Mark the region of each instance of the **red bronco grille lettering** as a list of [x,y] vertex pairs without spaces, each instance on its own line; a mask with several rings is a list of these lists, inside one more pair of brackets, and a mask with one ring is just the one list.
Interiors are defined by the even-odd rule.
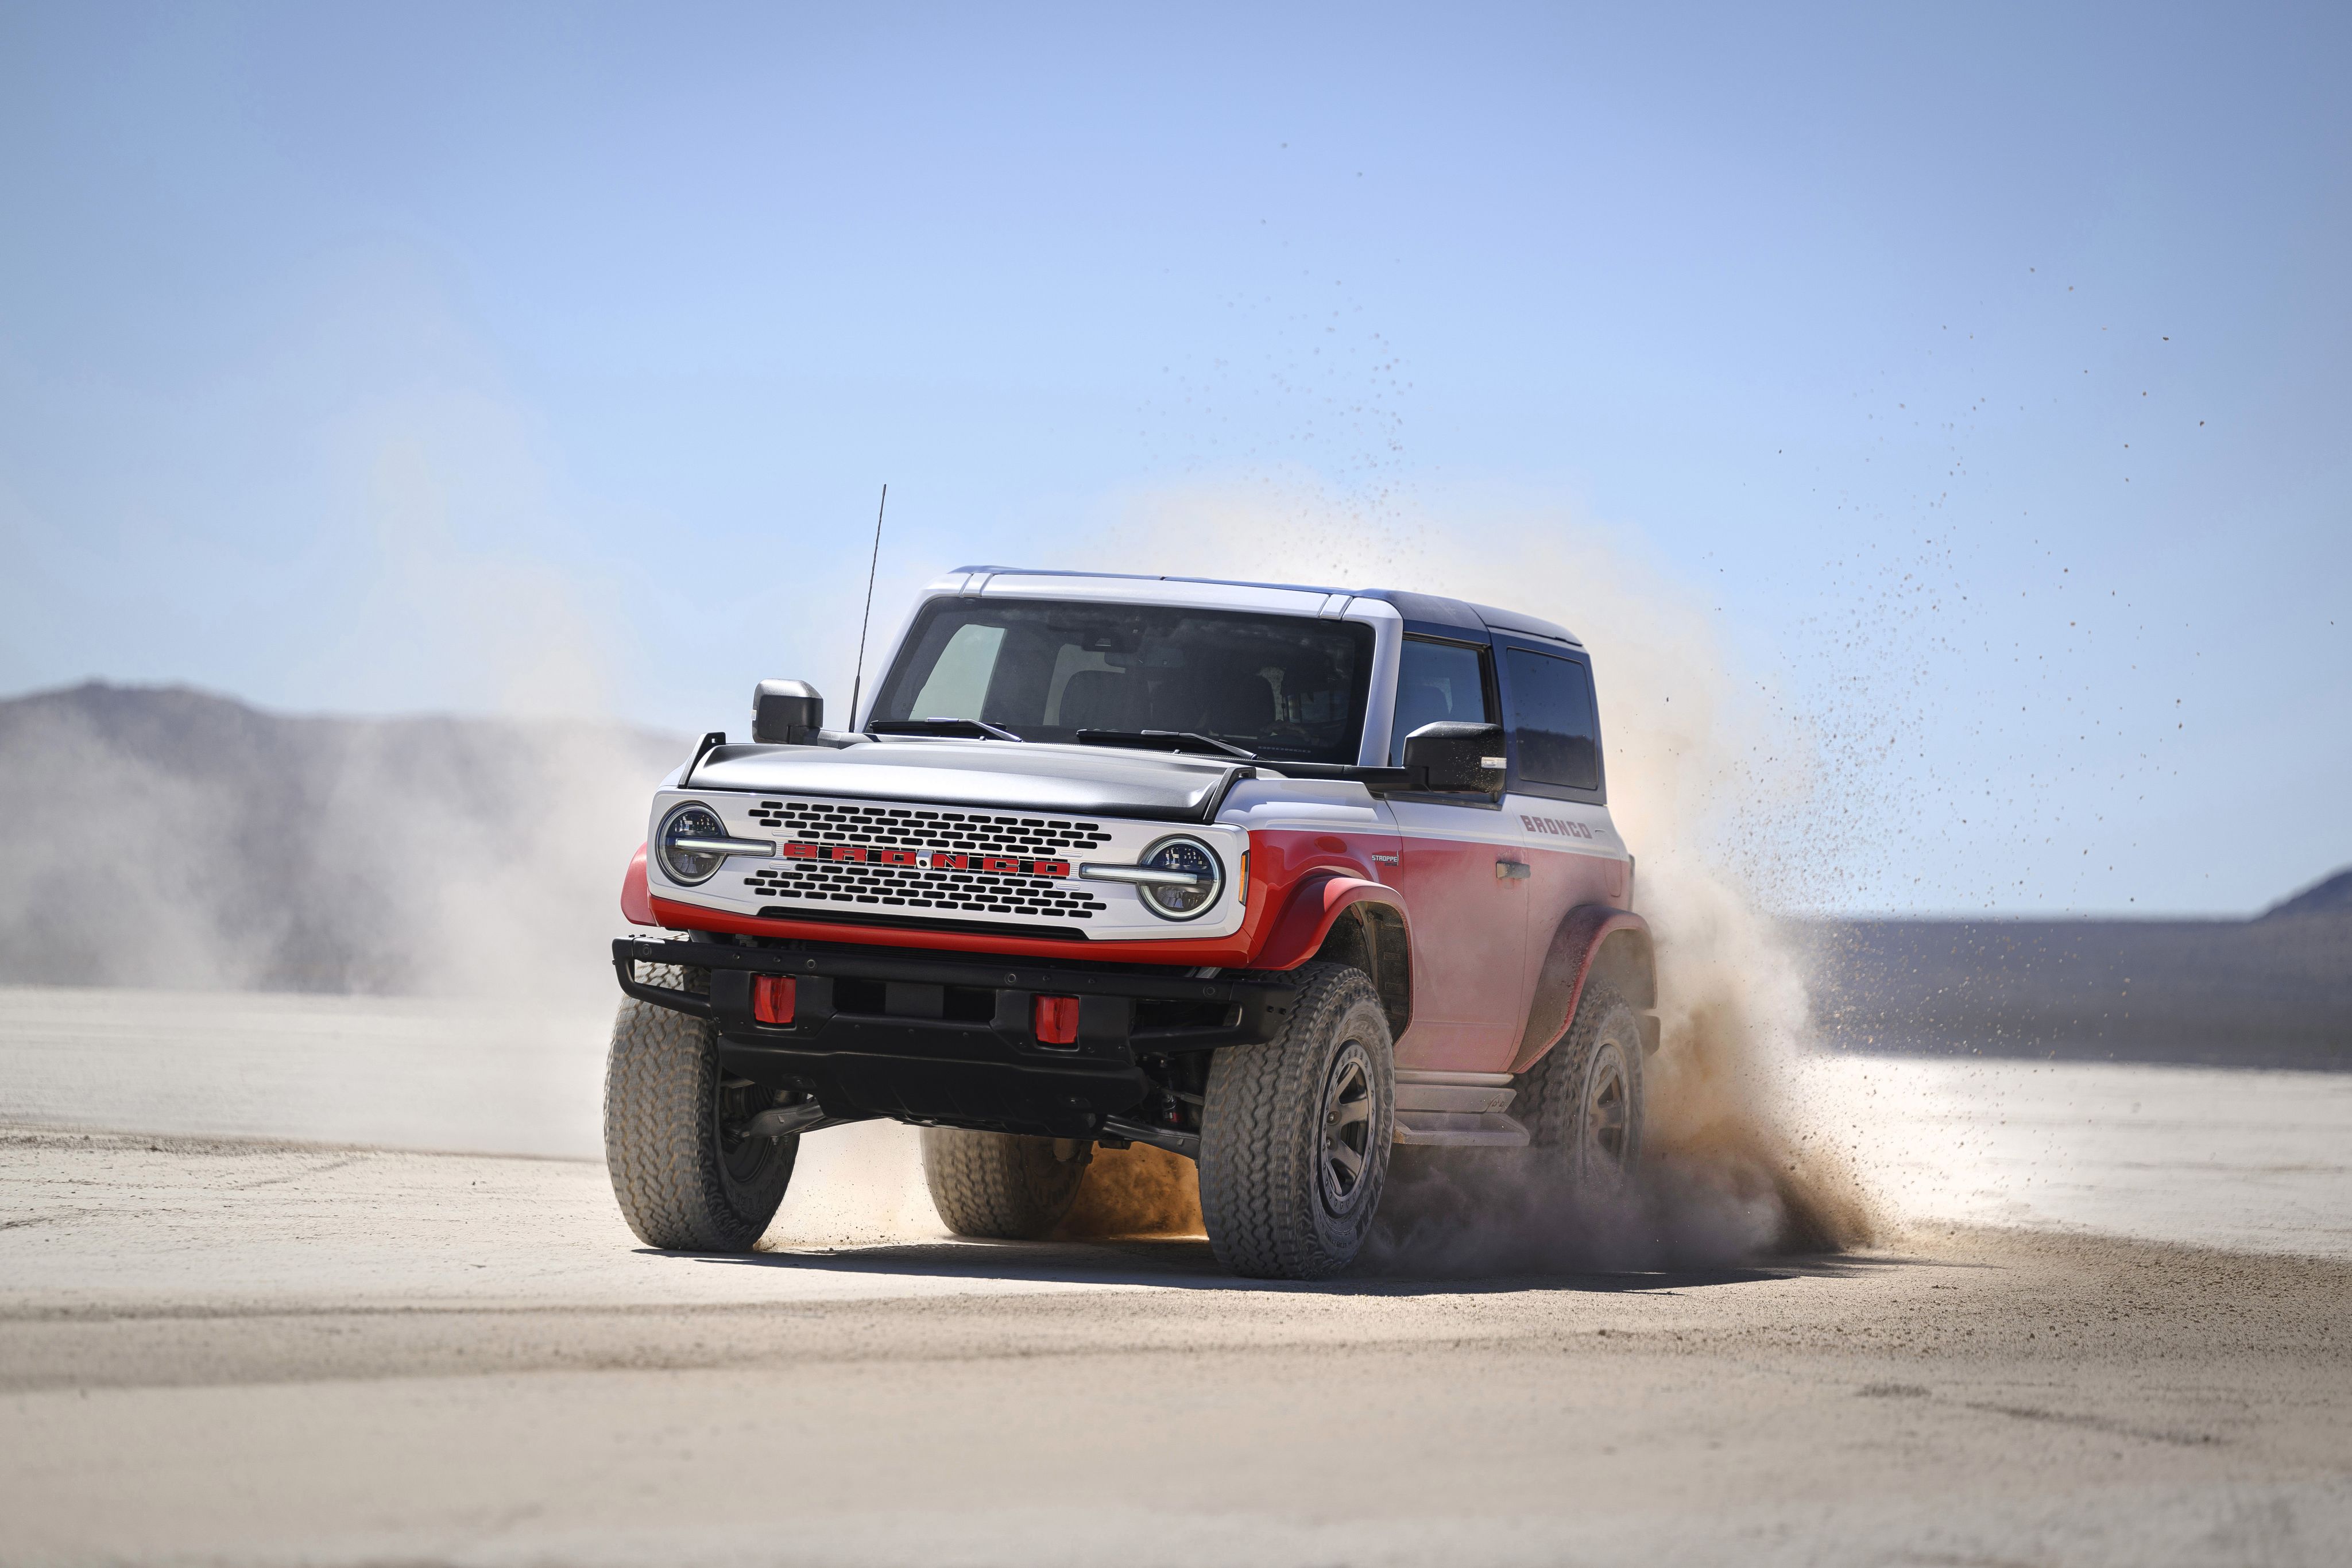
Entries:
[[782,858],[793,860],[824,860],[838,862],[866,863],[939,871],[978,871],[991,873],[1068,879],[1072,873],[1071,862],[1061,860],[1034,860],[901,849],[880,849],[852,845],[823,845],[787,841],[779,846]]

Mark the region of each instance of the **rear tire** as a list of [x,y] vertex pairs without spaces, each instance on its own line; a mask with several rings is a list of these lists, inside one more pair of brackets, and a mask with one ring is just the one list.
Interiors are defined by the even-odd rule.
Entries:
[[1638,1014],[1618,993],[1602,986],[1586,989],[1566,1037],[1520,1078],[1512,1108],[1530,1132],[1531,1154],[1544,1180],[1580,1195],[1608,1197],[1624,1189],[1640,1158],[1643,1118],[1643,1036]]
[[1334,1275],[1352,1262],[1369,1232],[1385,1181],[1393,1134],[1393,1070],[1388,1021],[1373,986],[1361,970],[1318,962],[1304,967],[1305,987],[1279,1037],[1266,1043],[1223,1048],[1213,1058],[1207,1082],[1199,1165],[1202,1210],[1214,1253],[1224,1266],[1244,1276],[1308,1280]]
[[968,1237],[1010,1240],[1040,1239],[1051,1232],[1074,1205],[1094,1151],[1092,1142],[928,1127],[920,1130],[925,1180],[940,1219],[953,1234]]
[[[745,1139],[733,1130],[773,1100],[772,1093],[721,1073],[713,1023],[631,998],[620,1006],[611,1042],[604,1097],[604,1131],[608,1170],[622,1215],[640,1239],[654,1249],[748,1253],[765,1231],[784,1196],[796,1157],[798,1136]],[[647,984],[691,990],[707,988],[707,976],[665,965],[641,970]]]

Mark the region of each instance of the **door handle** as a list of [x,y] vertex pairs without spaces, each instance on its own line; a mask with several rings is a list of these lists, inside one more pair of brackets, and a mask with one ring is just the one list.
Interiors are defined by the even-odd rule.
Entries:
[[1525,880],[1531,876],[1531,865],[1527,862],[1499,858],[1496,863],[1496,873],[1498,880]]

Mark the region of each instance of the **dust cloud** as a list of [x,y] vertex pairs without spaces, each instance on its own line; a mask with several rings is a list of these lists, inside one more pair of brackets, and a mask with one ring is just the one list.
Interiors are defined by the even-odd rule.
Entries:
[[610,1001],[608,941],[620,924],[616,893],[653,784],[685,754],[682,741],[605,723],[510,719],[344,719],[279,716],[187,689],[87,686],[0,704],[0,849],[12,871],[0,883],[0,980],[52,985],[500,998],[562,1011]]
[[1096,1148],[1076,1203],[1055,1233],[1066,1239],[1150,1236],[1196,1236],[1203,1233],[1198,1190],[1197,1167],[1183,1156],[1139,1144],[1124,1150]]
[[1644,1166],[1635,1189],[1616,1202],[1562,1212],[1546,1194],[1513,1190],[1507,1162],[1406,1158],[1399,1163],[1397,1215],[1370,1260],[1375,1267],[1652,1266],[1720,1263],[1772,1252],[1858,1246],[1875,1233],[1874,1210],[1838,1134],[1839,1108],[1798,1095],[1795,1074],[1811,1029],[1803,964],[1769,910],[1805,902],[1838,850],[1819,832],[1814,794],[1824,773],[1819,747],[1777,690],[1766,664],[1726,645],[1696,594],[1645,561],[1631,538],[1549,509],[1501,503],[1389,522],[1367,520],[1306,491],[1267,486],[1164,492],[1133,498],[1115,569],[1358,586],[1402,585],[1546,616],[1569,625],[1592,651],[1601,708],[1611,813],[1637,857],[1635,906],[1652,921],[1660,970],[1662,1046],[1646,1063],[1648,1107]]

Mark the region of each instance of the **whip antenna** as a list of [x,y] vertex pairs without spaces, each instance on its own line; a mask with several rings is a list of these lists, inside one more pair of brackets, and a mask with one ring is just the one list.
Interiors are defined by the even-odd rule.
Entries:
[[884,514],[887,509],[887,486],[886,482],[882,487],[877,519],[872,555],[869,561],[869,579],[861,626],[850,716],[852,725],[856,721],[862,687],[862,667],[866,641]]

